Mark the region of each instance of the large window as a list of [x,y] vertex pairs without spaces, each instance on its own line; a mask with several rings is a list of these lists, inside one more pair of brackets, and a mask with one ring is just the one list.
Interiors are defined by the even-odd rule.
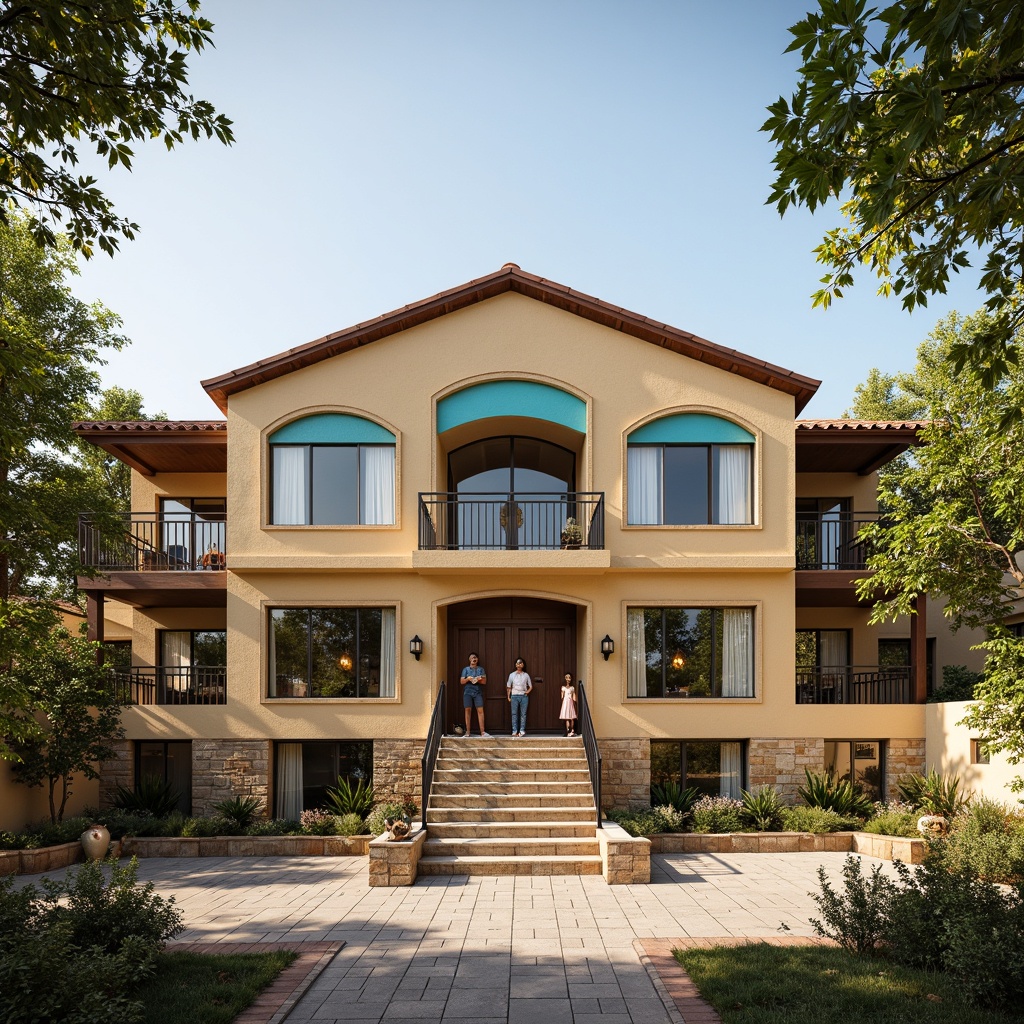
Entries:
[[226,699],[226,630],[166,630],[159,632],[158,694],[161,703],[224,703]]
[[753,435],[737,425],[718,417],[702,414],[684,414],[664,417],[646,424],[629,435],[627,451],[628,525],[726,525],[749,524],[753,522]]
[[695,787],[702,795],[731,797],[738,799],[745,784],[745,768],[744,743],[740,741],[709,741],[651,740],[651,786],[674,782],[684,787]]
[[393,525],[395,521],[395,436],[376,423],[358,417],[336,414],[323,414],[300,419],[274,432],[270,438],[271,501],[270,520],[273,525]]
[[324,607],[318,608],[272,608],[269,612],[269,667],[268,696],[276,697],[361,698],[392,698],[396,696],[395,668],[396,660],[396,613],[393,607],[378,608]]
[[826,773],[838,779],[854,781],[872,801],[884,800],[884,745],[881,741],[869,740],[826,740],[824,744],[825,763],[824,768]]
[[632,697],[754,697],[754,610],[750,608],[670,608],[631,608],[627,610],[627,696]]
[[322,808],[325,804],[326,789],[336,785],[340,776],[354,785],[362,779],[368,786],[372,781],[373,755],[373,741],[304,741],[300,742],[280,742],[275,745],[275,758],[276,766],[274,811],[275,817],[297,820],[303,810]]
[[143,779],[149,777],[171,785],[178,798],[178,809],[186,814],[191,814],[192,764],[192,745],[190,741],[137,741],[135,745],[135,769],[136,789]]

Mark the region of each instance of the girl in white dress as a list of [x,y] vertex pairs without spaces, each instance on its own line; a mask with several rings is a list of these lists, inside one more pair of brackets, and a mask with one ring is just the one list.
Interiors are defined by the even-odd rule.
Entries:
[[572,680],[572,674],[567,672],[564,677],[564,682],[561,688],[562,703],[559,717],[566,722],[566,736],[575,737],[575,721],[577,717],[576,700],[576,692]]

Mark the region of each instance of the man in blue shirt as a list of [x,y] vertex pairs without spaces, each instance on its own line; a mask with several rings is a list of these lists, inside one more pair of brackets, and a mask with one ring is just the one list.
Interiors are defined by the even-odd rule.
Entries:
[[478,654],[471,652],[469,656],[469,665],[462,670],[460,682],[463,689],[463,700],[465,712],[465,737],[470,736],[471,726],[471,708],[476,707],[480,733],[481,737],[490,738],[490,734],[485,731],[484,718],[484,694],[483,687],[486,683],[486,672],[479,664]]

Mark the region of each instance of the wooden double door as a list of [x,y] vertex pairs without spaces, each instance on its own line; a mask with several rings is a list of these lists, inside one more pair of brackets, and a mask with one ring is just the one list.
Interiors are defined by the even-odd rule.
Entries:
[[[507,736],[511,731],[511,709],[506,697],[506,682],[518,658],[523,658],[533,683],[527,715],[527,733],[562,732],[565,726],[558,717],[561,704],[560,691],[565,671],[576,675],[576,606],[558,602],[518,597],[500,597],[469,602],[448,607],[448,686],[446,730],[464,721],[462,690],[459,680],[471,652],[476,651],[489,679],[485,689],[485,722],[488,733]],[[473,732],[477,729],[474,711]]]

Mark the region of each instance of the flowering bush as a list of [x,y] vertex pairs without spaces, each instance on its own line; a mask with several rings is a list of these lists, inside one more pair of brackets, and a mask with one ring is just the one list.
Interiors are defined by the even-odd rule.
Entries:
[[698,833],[730,833],[744,830],[741,814],[743,805],[741,801],[727,797],[717,797],[705,796],[695,803],[692,810],[693,830]]
[[335,816],[329,812],[319,809],[301,811],[300,820],[300,827],[305,834],[320,836],[336,834]]

